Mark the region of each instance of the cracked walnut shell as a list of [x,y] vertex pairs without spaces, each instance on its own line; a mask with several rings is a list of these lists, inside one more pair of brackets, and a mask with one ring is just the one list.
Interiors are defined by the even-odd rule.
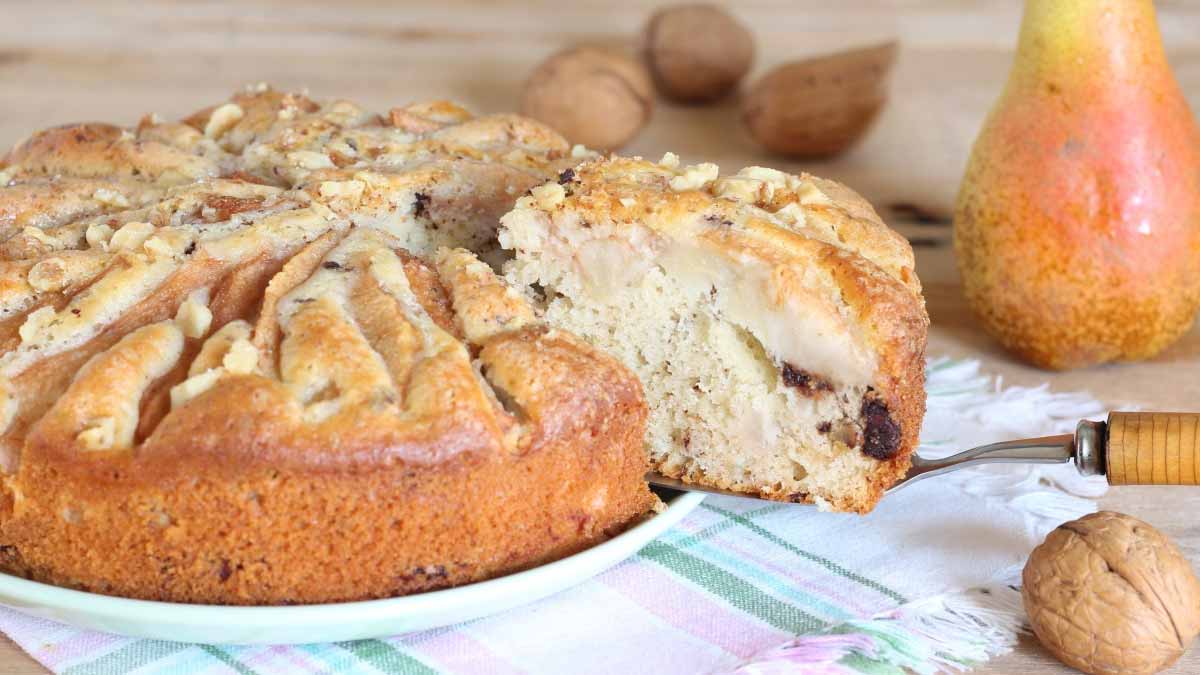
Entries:
[[1175,662],[1200,630],[1200,583],[1177,546],[1156,529],[1136,518],[1113,512],[1098,512],[1057,527],[1032,553],[1023,571],[1023,600],[1033,628],[1040,641],[1065,664],[1088,673],[1154,673]]
[[833,157],[847,150],[865,135],[887,102],[887,78],[897,53],[897,44],[893,42],[778,65],[750,86],[741,103],[742,119],[751,137],[766,150],[785,156],[816,159]]

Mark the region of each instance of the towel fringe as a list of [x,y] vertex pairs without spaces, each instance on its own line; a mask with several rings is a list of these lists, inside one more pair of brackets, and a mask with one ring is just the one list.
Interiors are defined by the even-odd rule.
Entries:
[[[952,360],[945,357],[931,360],[927,366],[928,405],[933,414],[927,416],[927,421],[937,420],[937,428],[925,427],[922,432],[923,439],[934,439],[923,444],[920,451],[923,456],[942,457],[970,446],[1033,433],[1064,433],[1073,431],[1077,422],[1084,418],[1103,418],[1105,407],[1087,394],[1052,392],[1046,384],[1034,387],[1003,387],[1001,378],[982,373],[978,360]],[[1031,465],[983,466],[954,472],[937,479],[983,500],[989,509],[1004,509],[1017,512],[1024,518],[1031,547],[1041,541],[1049,531],[1063,522],[1094,512],[1097,508],[1094,500],[1108,489],[1103,478],[1082,476],[1070,465]],[[938,437],[957,439],[959,445],[946,442]]]
[[880,666],[889,666],[923,675],[964,672],[994,657],[1011,651],[1020,633],[1026,629],[1020,593],[1014,585],[996,584],[966,591],[947,593],[912,602],[864,620],[853,620],[834,625],[821,634],[801,636],[783,645],[760,653],[733,671],[739,675],[777,675],[800,673],[819,675],[845,675],[880,672]]
[[[783,645],[760,653],[732,671],[741,675],[779,675],[796,673],[831,675],[903,671],[926,675],[963,672],[1012,649],[1021,632],[1028,630],[1019,590],[1021,564],[1001,571],[988,585],[970,590],[949,592],[912,602],[868,618],[836,624],[817,634],[800,636]],[[1000,378],[982,374],[979,361],[942,358],[927,363],[928,404],[940,413],[926,418],[941,420],[941,428],[924,428],[922,436],[934,439],[921,447],[923,456],[942,457],[967,447],[1038,430],[1042,433],[1068,433],[1080,418],[1103,416],[1104,407],[1085,393],[1053,393],[1048,386],[1003,388]],[[1031,466],[1019,468],[1010,465],[1001,469],[981,467],[958,471],[938,479],[982,500],[987,508],[1014,510],[1023,516],[1031,547],[1056,526],[1097,510],[1094,498],[1106,491],[1105,481],[1080,477],[1072,467]],[[955,445],[938,437],[957,439]]]

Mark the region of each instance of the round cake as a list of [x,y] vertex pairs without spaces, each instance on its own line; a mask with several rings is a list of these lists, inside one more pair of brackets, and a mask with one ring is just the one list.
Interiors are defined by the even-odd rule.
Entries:
[[467,583],[541,564],[593,545],[647,514],[659,503],[644,481],[648,468],[691,483],[843,511],[868,512],[910,465],[924,410],[923,372],[927,319],[911,248],[859,195],[832,181],[753,166],[723,177],[715,165],[597,156],[531,120],[511,115],[475,117],[449,102],[423,103],[375,115],[345,101],[323,102],[259,86],[176,123],[149,116],[130,129],[95,122],[49,129],[16,146],[0,163],[0,569],[50,583],[102,593],[167,601],[242,604],[320,603],[393,596]]
[[447,102],[413,105],[378,116],[342,100],[324,103],[260,86],[175,124],[147,116],[134,129],[94,123],[48,129],[20,144],[0,161],[0,462],[0,567],[39,581],[101,593],[167,601],[240,604],[316,603],[392,596],[471,582],[540,564],[592,545],[646,514],[658,503],[644,481],[647,408],[638,379],[617,360],[552,325],[486,264],[500,261],[496,224],[521,195],[581,160],[556,132],[509,114],[475,118]]

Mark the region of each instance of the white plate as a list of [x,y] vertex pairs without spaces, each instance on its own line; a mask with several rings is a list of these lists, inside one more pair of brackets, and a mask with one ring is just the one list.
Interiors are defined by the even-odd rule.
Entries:
[[479,618],[528,604],[581,583],[635,554],[638,550],[676,524],[703,500],[702,493],[662,495],[669,508],[610,540],[572,556],[533,569],[461,587],[389,599],[318,605],[250,607],[182,604],[129,599],[69,590],[0,573],[0,603],[28,614],[84,628],[144,638],[214,644],[294,644],[375,638],[443,626]]

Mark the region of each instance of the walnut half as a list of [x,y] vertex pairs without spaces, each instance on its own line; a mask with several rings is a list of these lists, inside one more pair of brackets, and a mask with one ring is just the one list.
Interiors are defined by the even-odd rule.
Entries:
[[1049,534],[1046,540],[1033,551],[1024,569],[1022,596],[1032,627],[1041,642],[1064,663],[1087,673],[1154,673],[1176,662],[1200,630],[1200,584],[1186,558],[1170,539],[1143,521],[1116,512],[1100,512],[1066,523]]

